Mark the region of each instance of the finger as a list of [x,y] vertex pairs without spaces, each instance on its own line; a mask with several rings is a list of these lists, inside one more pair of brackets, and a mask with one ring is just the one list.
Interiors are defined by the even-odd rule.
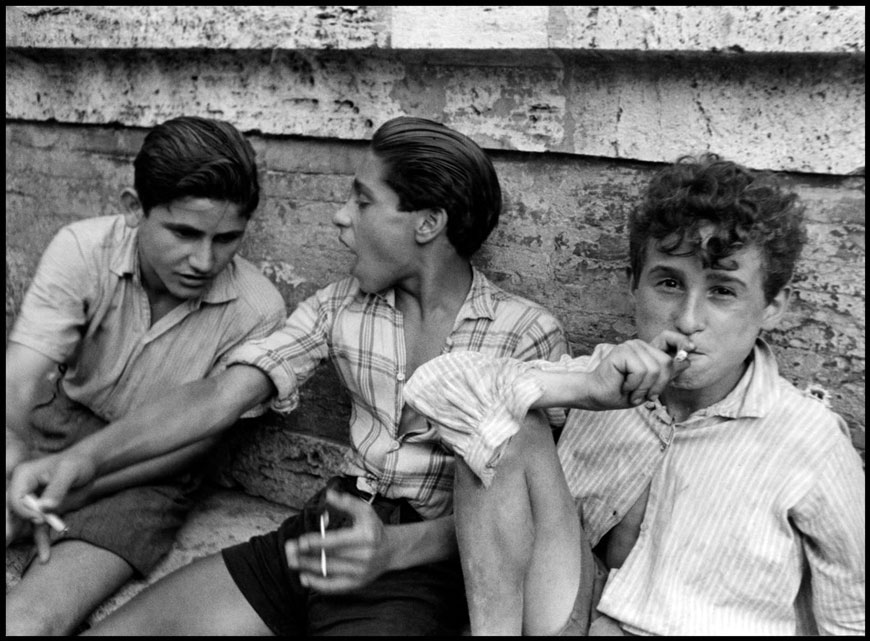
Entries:
[[361,582],[346,576],[335,576],[329,575],[325,577],[315,573],[305,573],[300,575],[300,581],[303,586],[315,591],[326,594],[335,594],[344,593],[360,587]]
[[625,369],[626,373],[621,390],[623,395],[627,396],[630,404],[637,405],[646,400],[651,389],[655,387],[662,369],[668,359],[664,353],[641,341],[631,341],[625,344]]
[[688,337],[681,333],[668,330],[664,330],[649,343],[654,347],[664,352],[673,358],[679,355],[681,350],[687,354],[692,352],[695,348],[694,344]]
[[37,551],[39,561],[44,564],[48,562],[50,557],[50,536],[48,526],[44,524],[36,524],[34,527],[33,536]]
[[42,504],[46,510],[52,510],[59,506],[71,489],[83,480],[79,478],[81,470],[69,461],[62,460],[53,475],[47,479],[47,484],[40,497]]

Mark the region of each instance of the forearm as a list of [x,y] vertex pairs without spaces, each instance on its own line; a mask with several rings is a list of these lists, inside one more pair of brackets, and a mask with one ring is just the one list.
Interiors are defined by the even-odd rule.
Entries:
[[386,531],[391,552],[388,570],[397,570],[447,559],[459,553],[455,533],[454,517],[451,515],[432,520],[409,524],[387,526]]
[[64,503],[64,509],[70,509],[93,501],[101,497],[127,488],[154,482],[184,472],[193,463],[207,452],[218,439],[214,436],[183,447],[171,453],[138,463],[100,477],[89,487],[78,492],[72,492]]
[[541,409],[553,407],[559,407],[589,409],[593,409],[588,392],[589,373],[574,371],[546,371],[536,370],[531,374],[540,385],[543,393],[540,398],[531,405],[530,409]]
[[195,442],[215,435],[235,423],[244,412],[267,399],[273,392],[272,384],[262,372],[250,367],[232,367],[221,375],[187,384],[171,392],[157,401],[140,407],[114,423],[72,446],[68,451],[73,456],[88,457],[92,462],[99,478],[118,470],[171,453]]

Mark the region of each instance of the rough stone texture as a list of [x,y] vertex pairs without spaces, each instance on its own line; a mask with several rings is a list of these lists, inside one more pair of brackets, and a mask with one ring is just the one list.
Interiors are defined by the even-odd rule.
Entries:
[[757,168],[818,173],[847,174],[865,166],[865,93],[863,56],[837,55],[812,56],[750,55],[605,54],[571,51],[526,53],[522,52],[258,51],[121,51],[6,49],[6,119],[147,127],[181,113],[228,119],[244,131],[360,141],[368,139],[383,120],[410,113],[439,120],[467,133],[486,148],[667,162],[687,151],[715,150]]
[[[188,520],[179,532],[175,543],[170,551],[146,579],[131,581],[99,606],[89,618],[91,624],[100,620],[144,589],[169,573],[201,557],[216,553],[225,547],[246,541],[252,536],[272,531],[286,518],[294,514],[295,510],[238,492],[217,488],[206,488]],[[27,558],[27,548],[22,544],[7,549],[6,560],[6,592],[17,584]]]
[[7,47],[184,49],[188,48],[269,49],[280,48],[347,49],[376,47],[398,49],[554,49],[703,51],[718,50],[803,53],[818,52],[863,52],[865,48],[865,8],[860,6],[517,6],[250,6],[180,7],[20,6],[6,8]]
[[[625,339],[633,332],[623,272],[627,257],[624,221],[641,188],[658,165],[570,156],[496,152],[492,153],[503,185],[506,204],[502,221],[474,261],[497,283],[547,306],[564,322],[575,353],[588,353],[597,342]],[[810,242],[796,275],[797,296],[782,329],[769,335],[780,355],[784,374],[801,388],[816,383],[830,392],[833,407],[849,421],[863,450],[865,346],[865,178],[784,174],[780,177],[804,198],[808,210]],[[120,190],[132,181],[131,160],[145,132],[127,128],[7,123],[7,273],[7,330],[43,248],[60,225],[82,217],[113,213]],[[274,281],[292,308],[319,287],[347,273],[349,255],[339,243],[330,218],[349,193],[351,176],[366,147],[360,143],[252,136],[262,171],[263,203],[251,223],[241,252]],[[238,456],[261,477],[255,493],[295,505],[308,486],[278,494],[284,471],[315,464],[303,483],[315,483],[329,473],[341,452],[330,444],[346,444],[347,399],[329,365],[324,365],[305,389],[301,410],[287,418],[273,417],[253,429],[263,431],[256,436],[239,429]],[[317,442],[309,458],[300,435],[326,438],[327,444]],[[254,481],[237,466],[234,474]]]

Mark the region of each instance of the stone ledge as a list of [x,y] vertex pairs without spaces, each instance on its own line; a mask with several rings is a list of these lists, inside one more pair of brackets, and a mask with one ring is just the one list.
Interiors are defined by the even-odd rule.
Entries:
[[[94,611],[88,622],[92,624],[104,618],[148,586],[173,571],[199,558],[216,553],[225,547],[245,541],[252,536],[265,533],[277,528],[284,519],[296,513],[296,510],[237,491],[208,486],[202,490],[202,499],[192,511],[186,523],[181,529],[170,552],[147,578],[129,582]],[[26,559],[27,547],[21,545],[8,548],[6,555],[6,591],[17,584]]]
[[564,49],[606,51],[708,51],[808,53],[862,53],[865,49],[865,7],[856,6],[315,6],[31,6],[6,7],[6,46],[27,48],[150,49],[423,49],[427,50]]

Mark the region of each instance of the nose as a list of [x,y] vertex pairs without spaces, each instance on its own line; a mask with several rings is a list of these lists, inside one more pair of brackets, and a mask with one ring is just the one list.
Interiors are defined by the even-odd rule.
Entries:
[[208,273],[213,269],[215,262],[214,250],[213,245],[210,241],[205,240],[197,244],[194,251],[190,254],[189,261],[190,266],[196,271],[200,273]]
[[687,336],[689,336],[705,328],[706,322],[706,311],[705,306],[706,300],[703,295],[689,293],[682,299],[681,304],[677,309],[674,324],[677,330]]
[[351,220],[350,213],[350,199],[334,212],[332,219],[333,224],[339,227],[345,227],[349,225]]

